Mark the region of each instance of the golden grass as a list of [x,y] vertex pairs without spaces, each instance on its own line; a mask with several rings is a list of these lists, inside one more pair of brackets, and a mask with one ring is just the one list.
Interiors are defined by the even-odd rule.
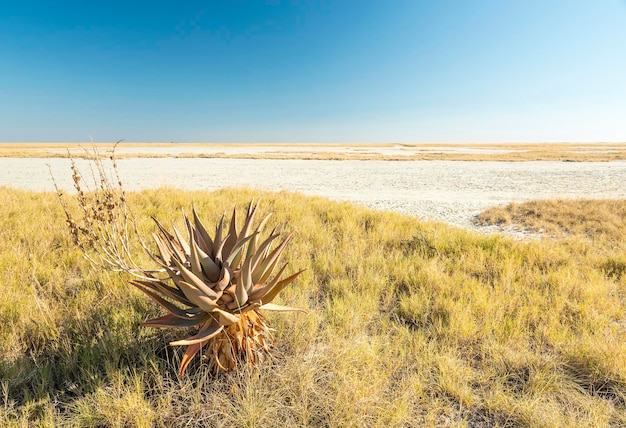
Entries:
[[[453,160],[476,161],[555,161],[592,162],[626,160],[626,143],[502,143],[462,144],[458,143],[436,144],[432,143],[416,144],[249,144],[181,143],[123,143],[118,144],[117,158],[158,158],[167,157],[190,158],[200,157],[211,158],[328,160]],[[68,149],[74,158],[89,157],[93,145],[89,143],[0,143],[0,157],[67,157]],[[97,144],[103,153],[110,149],[113,144]],[[126,148],[133,150],[125,153]]]
[[527,230],[532,232],[543,233],[554,237],[575,236],[582,236],[606,244],[616,244],[616,241],[626,239],[626,200],[618,200],[558,199],[556,200],[538,200],[521,203],[511,203],[504,206],[491,207],[480,214],[477,218],[477,223],[485,225],[497,225]]
[[161,189],[128,195],[145,233],[153,229],[148,218],[152,214],[166,221],[179,218],[180,207],[189,210],[192,201],[209,224],[235,203],[242,207],[253,197],[263,196],[262,209],[297,234],[286,254],[292,270],[307,269],[282,295],[281,303],[308,309],[308,315],[270,316],[277,338],[272,360],[234,374],[212,377],[205,366],[191,366],[183,379],[175,374],[181,352],[165,345],[175,334],[168,330],[138,329],[138,323],[159,313],[158,308],[128,284],[126,278],[93,270],[68,242],[62,213],[55,195],[0,189],[0,323],[0,381],[1,387],[0,426],[235,426],[239,427],[414,426],[626,426],[626,270],[624,228],[607,229],[604,236],[612,245],[579,237],[519,242],[498,235],[485,236],[392,213],[377,212],[347,204],[288,193],[263,193],[244,190],[225,190],[209,193]]

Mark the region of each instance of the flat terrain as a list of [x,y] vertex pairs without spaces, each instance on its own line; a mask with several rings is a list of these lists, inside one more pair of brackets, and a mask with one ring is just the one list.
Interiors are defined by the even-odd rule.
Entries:
[[[251,198],[262,198],[260,217],[273,211],[268,228],[279,224],[296,235],[285,253],[287,272],[307,269],[276,301],[308,310],[308,314],[268,314],[277,334],[271,360],[237,374],[213,376],[196,360],[181,379],[176,373],[182,352],[166,344],[181,337],[181,331],[139,328],[138,323],[163,313],[158,306],[128,284],[128,277],[93,269],[71,243],[56,194],[0,188],[0,375],[0,426],[161,427],[277,427],[382,427],[434,426],[501,427],[626,427],[626,212],[622,203],[587,202],[564,204],[569,217],[577,214],[586,227],[573,230],[553,204],[538,203],[485,214],[484,222],[508,221],[531,226],[541,217],[541,228],[563,229],[564,237],[521,242],[499,235],[486,236],[438,223],[424,223],[415,218],[288,192],[275,193],[249,190],[183,191],[166,188],[127,193],[128,201],[138,220],[140,233],[147,238],[154,229],[150,216],[181,225],[181,208],[189,212],[192,203],[209,226],[236,203],[242,209]],[[603,226],[601,233],[588,234],[599,221]],[[138,251],[139,263],[149,263],[149,258]]]
[[[471,219],[489,206],[539,199],[596,197],[617,199],[626,197],[626,161],[602,162],[571,162],[549,161],[518,162],[472,161],[387,161],[262,159],[178,158],[164,157],[160,158],[135,158],[119,159],[118,164],[121,179],[128,190],[152,189],[164,186],[187,190],[215,190],[223,188],[249,188],[272,191],[291,191],[343,201],[348,201],[379,210],[400,212],[426,220],[436,220],[466,228],[480,228]],[[0,186],[37,191],[54,191],[49,166],[59,185],[66,191],[73,191],[69,160],[65,158],[0,158]],[[87,176],[90,170],[85,160],[78,159],[77,163]],[[490,226],[486,230],[496,229]]]
[[[559,143],[507,144],[501,143],[479,144],[307,144],[225,144],[203,143],[122,143],[117,146],[117,157],[188,157],[274,159],[371,160],[412,160],[525,161],[548,160],[571,161],[603,161],[626,160],[626,143]],[[86,156],[85,148],[91,149],[92,143],[8,143],[0,143],[0,157],[52,157],[67,156],[68,149],[74,157]],[[110,144],[97,144],[102,153],[106,153],[114,145]]]
[[[307,309],[307,314],[270,315],[277,332],[272,359],[238,374],[212,376],[196,361],[183,379],[176,374],[182,353],[166,344],[181,337],[175,331],[140,329],[138,323],[161,314],[158,307],[128,285],[128,277],[93,269],[70,242],[62,210],[54,193],[48,165],[69,200],[74,196],[67,154],[54,157],[0,158],[0,322],[9,327],[0,331],[0,426],[372,426],[569,427],[626,425],[626,238],[626,187],[626,162],[589,162],[417,161],[213,158],[200,156],[122,157],[117,166],[141,233],[147,238],[154,229],[150,215],[169,223],[194,204],[209,225],[235,204],[241,207],[252,198],[262,198],[262,209],[276,213],[270,221],[296,233],[286,256],[289,272],[307,269],[282,295],[280,303]],[[521,242],[502,235],[485,235],[422,220],[431,219],[471,228],[531,233],[536,239]],[[88,161],[77,158],[85,186],[93,182]],[[612,200],[582,200],[590,194]]]

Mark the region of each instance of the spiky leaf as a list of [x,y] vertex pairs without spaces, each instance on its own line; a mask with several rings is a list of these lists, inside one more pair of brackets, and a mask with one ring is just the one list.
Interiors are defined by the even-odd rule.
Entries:
[[196,335],[187,338],[183,340],[176,341],[170,342],[170,346],[178,346],[191,345],[200,343],[208,341],[222,331],[225,325],[221,325],[213,319],[211,319],[210,322],[206,322]]
[[170,314],[145,321],[140,324],[140,326],[145,327],[157,327],[161,328],[172,327],[190,327],[195,326],[203,322],[206,322],[207,318],[206,313],[203,317],[197,318],[191,318],[183,319]]

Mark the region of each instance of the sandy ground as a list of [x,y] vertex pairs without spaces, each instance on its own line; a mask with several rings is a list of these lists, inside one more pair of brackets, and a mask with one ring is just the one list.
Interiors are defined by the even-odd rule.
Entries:
[[[416,161],[352,161],[183,158],[134,158],[118,160],[120,174],[127,190],[166,186],[196,190],[213,190],[225,187],[246,187],[274,191],[286,190],[327,197],[335,200],[350,201],[379,210],[396,211],[416,216],[422,219],[442,221],[460,227],[476,229],[471,219],[488,206],[535,199],[563,197],[574,198],[626,198],[626,161],[606,162],[564,162],[550,161],[528,162]],[[62,189],[73,190],[68,159],[59,158],[43,159],[0,158],[0,185],[38,191],[54,191],[48,164]],[[77,160],[78,164],[85,175],[89,175],[89,166],[84,160]]]
[[[509,161],[556,160],[581,161],[605,161],[626,160],[626,143],[479,143],[473,144],[451,143],[421,143],[403,144],[397,143],[375,144],[321,144],[309,143],[287,144],[266,144],[174,143],[131,143],[123,142],[115,146],[117,158],[140,157],[164,157],[243,158],[325,160],[461,160],[474,161],[478,160]],[[0,143],[0,157],[65,157],[69,151],[73,157],[85,157],[94,147],[102,153],[110,151],[115,145],[108,143]]]
[[[372,144],[268,144],[211,144],[191,143],[187,144],[169,143],[124,143],[116,146],[116,155],[123,157],[129,155],[167,155],[171,156],[192,155],[223,155],[227,156],[244,155],[260,155],[306,153],[331,153],[360,154],[365,153],[400,156],[409,156],[417,152],[432,153],[440,152],[477,153],[493,154],[525,150],[512,148],[495,148],[478,146],[444,145]],[[89,149],[94,146],[89,144],[79,145],[75,144],[51,143],[5,143],[0,145],[0,149],[21,149],[25,152],[38,152],[66,156],[68,151],[75,155],[79,155],[84,152],[84,148]],[[99,144],[100,151],[107,153],[111,148],[112,144]]]
[[[152,146],[145,146],[138,144],[117,147],[116,153],[120,155],[140,155],[148,153],[153,154],[180,156],[185,155],[223,155],[227,156],[246,155],[288,155],[312,153],[333,153],[353,155],[368,154],[374,155],[407,157],[419,153],[436,153],[440,152],[486,154],[508,153],[518,151],[523,151],[523,149],[500,149],[481,147],[455,146],[447,146],[441,145],[433,146],[393,145],[395,144],[375,145],[305,144],[290,145],[252,144],[231,145],[219,144],[187,144]],[[65,150],[59,152],[65,154]]]

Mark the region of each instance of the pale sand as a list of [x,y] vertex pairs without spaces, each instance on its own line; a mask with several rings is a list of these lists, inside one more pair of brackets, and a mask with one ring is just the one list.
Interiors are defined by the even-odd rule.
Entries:
[[[537,144],[453,144],[332,144],[226,144],[204,143],[120,143],[116,149],[116,153],[119,158],[134,157],[187,157],[297,159],[358,160],[486,160],[511,161],[546,160],[599,161],[626,160],[626,143]],[[113,144],[39,143],[0,143],[0,156],[11,157],[67,157],[68,150],[73,156],[83,156],[94,147],[104,154],[110,152]]]
[[[351,161],[186,158],[134,158],[118,160],[119,170],[125,189],[130,190],[167,186],[192,190],[213,190],[225,187],[245,187],[273,191],[286,190],[327,197],[334,200],[349,201],[376,209],[401,212],[427,220],[442,221],[456,226],[475,229],[471,219],[485,208],[494,205],[530,200],[562,197],[573,198],[626,198],[626,161],[606,162],[559,162],[555,161],[521,162],[421,161]],[[47,165],[49,164],[60,186],[69,191],[73,189],[68,158],[0,158],[0,185],[38,191],[54,191]],[[86,176],[90,173],[86,161],[78,159],[77,162]]]

